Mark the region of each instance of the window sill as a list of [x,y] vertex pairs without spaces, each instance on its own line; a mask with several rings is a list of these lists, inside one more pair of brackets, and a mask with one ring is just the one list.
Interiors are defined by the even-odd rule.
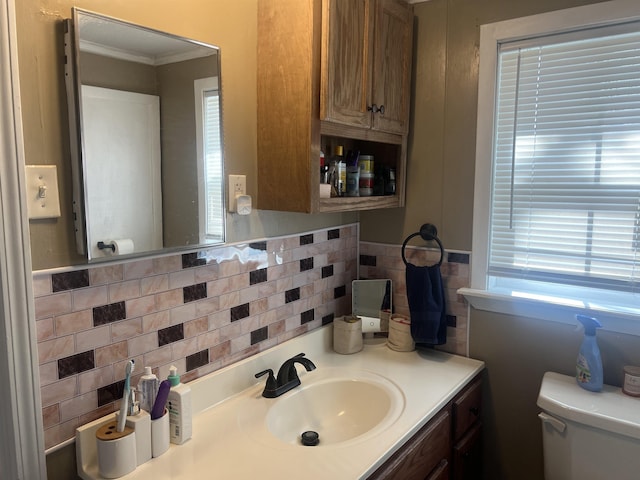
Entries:
[[474,309],[517,316],[521,316],[567,324],[578,325],[574,315],[579,313],[598,318],[603,326],[602,330],[640,336],[640,308],[636,307],[625,308],[612,305],[599,304],[598,306],[588,305],[584,302],[571,299],[562,299],[556,298],[552,300],[538,298],[519,292],[506,290],[498,292],[468,288],[461,288],[457,292],[465,297]]

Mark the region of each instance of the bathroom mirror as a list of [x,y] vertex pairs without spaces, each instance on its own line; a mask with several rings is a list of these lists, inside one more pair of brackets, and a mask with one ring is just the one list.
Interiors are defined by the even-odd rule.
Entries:
[[71,137],[74,214],[78,249],[90,262],[184,249],[225,242],[225,222],[220,50],[216,47],[80,9],[73,8],[73,18],[65,21],[65,69]]

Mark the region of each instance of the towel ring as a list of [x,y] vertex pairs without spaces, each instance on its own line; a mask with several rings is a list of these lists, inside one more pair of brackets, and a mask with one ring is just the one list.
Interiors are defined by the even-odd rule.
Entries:
[[444,249],[442,244],[440,240],[437,235],[437,228],[432,224],[423,224],[421,227],[419,232],[414,233],[410,235],[404,240],[401,251],[402,259],[405,265],[408,265],[405,255],[405,248],[408,242],[413,238],[417,236],[421,236],[423,240],[428,241],[435,241],[438,245],[440,249],[440,254],[441,254],[439,262],[435,265],[439,266],[442,264],[444,257]]

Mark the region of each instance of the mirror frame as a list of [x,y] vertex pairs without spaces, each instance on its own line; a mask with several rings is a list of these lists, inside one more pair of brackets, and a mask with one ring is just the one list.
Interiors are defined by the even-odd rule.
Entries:
[[[77,7],[72,7],[72,19],[64,19],[64,46],[65,60],[64,69],[67,98],[71,157],[72,189],[72,208],[77,252],[85,257],[88,263],[99,263],[179,252],[192,251],[224,244],[227,238],[226,171],[226,158],[224,144],[223,100],[221,74],[221,51],[220,47],[130,22]],[[219,120],[221,147],[221,191],[223,232],[221,241],[164,247],[160,249],[136,252],[130,254],[99,257],[91,257],[87,237],[87,225],[86,210],[87,194],[85,187],[86,159],[83,142],[81,95],[81,83],[79,78],[80,48],[79,19],[79,15],[85,15],[142,31],[189,43],[198,46],[217,50],[218,92],[220,100],[220,116]]]

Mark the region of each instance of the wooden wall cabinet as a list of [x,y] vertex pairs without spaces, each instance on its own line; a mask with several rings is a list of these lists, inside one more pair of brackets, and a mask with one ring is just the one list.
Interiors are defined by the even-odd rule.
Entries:
[[478,479],[482,478],[481,448],[481,425],[479,418],[481,407],[481,393],[482,379],[480,374],[473,380],[450,402],[370,476],[367,480],[441,480]]
[[[312,213],[344,211],[405,206],[406,151],[409,116],[413,14],[410,6],[401,0],[258,0],[258,40],[257,97],[258,209]],[[327,160],[336,144],[374,156],[376,164],[396,168],[396,195],[319,199],[320,167],[320,150],[324,148]],[[384,115],[379,109],[384,105]]]

